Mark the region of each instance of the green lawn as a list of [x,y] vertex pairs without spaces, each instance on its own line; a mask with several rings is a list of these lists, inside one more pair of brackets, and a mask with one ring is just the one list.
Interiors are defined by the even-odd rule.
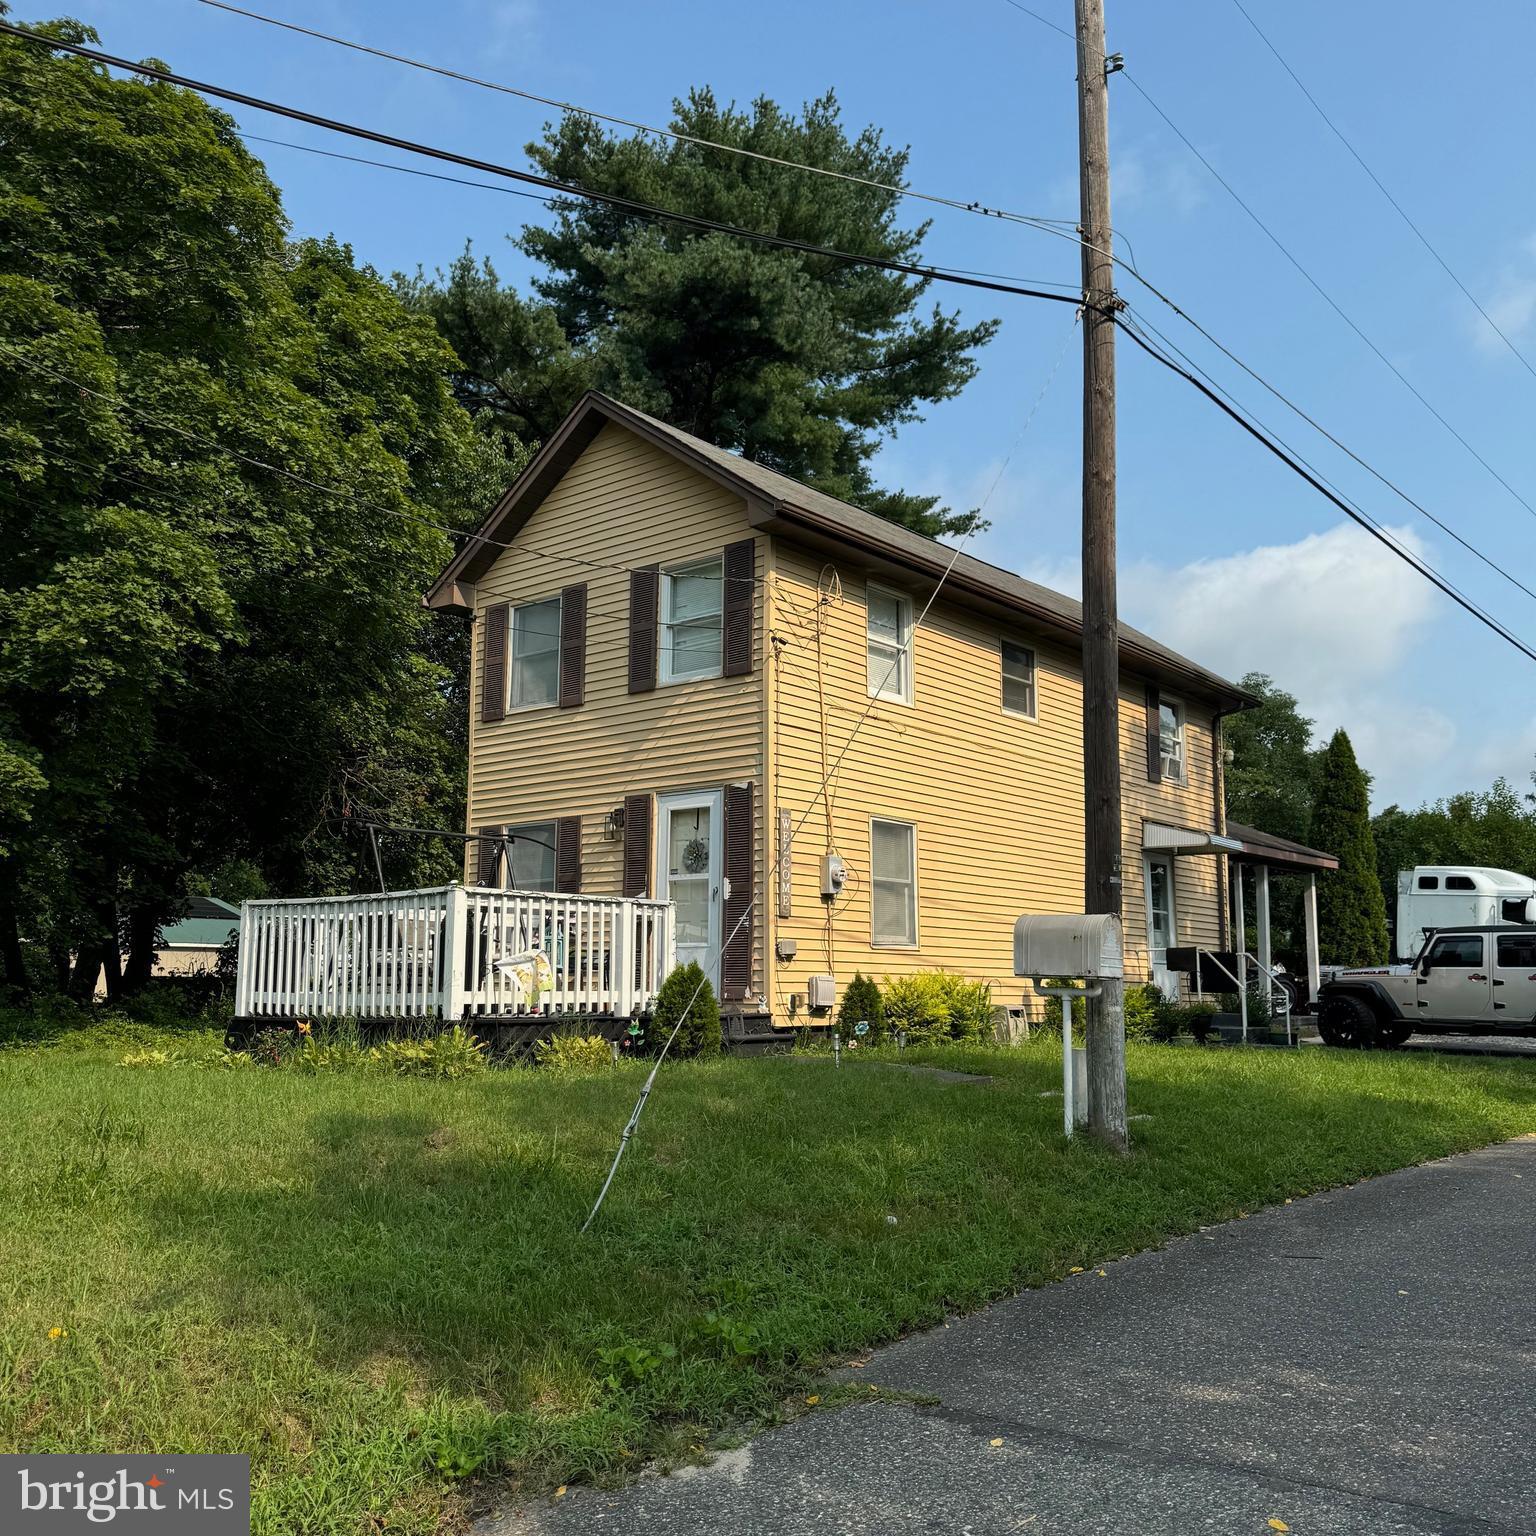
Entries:
[[517,1069],[461,1081],[118,1066],[123,1048],[83,1048],[61,1045],[0,1051],[0,1171],[8,1197],[0,1214],[0,1450],[249,1450],[261,1533],[428,1532],[460,1517],[476,1486],[466,1474],[502,1474],[532,1488],[615,1475],[653,1453],[682,1453],[709,1428],[768,1416],[825,1361],[997,1296],[1285,1197],[1536,1129],[1536,1065],[1308,1050],[1300,1054],[1144,1046],[1129,1053],[1137,1152],[1126,1162],[1059,1138],[1058,1058],[1049,1046],[943,1052],[944,1063],[997,1074],[991,1087],[951,1085],[858,1062],[776,1059],[668,1065],[594,1235],[576,1236],[640,1081],[637,1065],[574,1081]]

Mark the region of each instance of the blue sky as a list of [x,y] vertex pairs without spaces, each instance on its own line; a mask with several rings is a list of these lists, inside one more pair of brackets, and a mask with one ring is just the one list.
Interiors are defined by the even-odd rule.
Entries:
[[[1296,693],[1321,728],[1346,725],[1385,805],[1481,786],[1501,771],[1526,784],[1536,752],[1536,667],[1372,544],[1181,382],[1122,343],[1119,458],[1122,614],[1230,676],[1260,668]],[[255,9],[641,121],[664,122],[671,97],[698,83],[743,102],[762,92],[793,105],[835,86],[851,127],[873,122],[911,149],[913,186],[1061,219],[1076,213],[1073,47],[1002,0],[784,0],[770,8],[714,3],[527,0],[256,0]],[[1536,506],[1536,379],[1502,347],[1332,136],[1228,0],[1156,8],[1109,0],[1109,47],[1383,351],[1526,499]],[[1536,53],[1536,7],[1500,0],[1468,27],[1428,0],[1245,0],[1278,47],[1471,289],[1536,361],[1536,186],[1530,175],[1536,96],[1507,86],[1504,68]],[[1291,267],[1123,79],[1111,95],[1116,219],[1143,271],[1245,359],[1502,567],[1536,587],[1536,519],[1445,431]],[[185,0],[73,0],[66,12],[95,24],[111,52],[163,58],[185,73],[513,165],[549,113],[539,107],[338,50]],[[298,233],[335,233],[383,271],[446,264],[469,237],[511,277],[525,270],[504,237],[541,209],[522,200],[261,146]],[[974,505],[993,482],[1065,340],[1065,307],[946,288],[937,297],[969,318],[1003,318],[974,385],[882,450],[885,480]],[[976,553],[1075,591],[1080,368],[1074,347],[994,493]],[[1225,367],[1218,374],[1341,486],[1525,639],[1536,643],[1536,606]],[[925,249],[935,263],[1073,282],[1075,247],[1014,225],[940,211]],[[249,131],[323,146],[324,134],[240,111]],[[1210,364],[1180,323],[1127,283],[1136,306]],[[1033,7],[1070,26],[1070,0],[1032,0]],[[58,13],[18,4],[23,20]]]

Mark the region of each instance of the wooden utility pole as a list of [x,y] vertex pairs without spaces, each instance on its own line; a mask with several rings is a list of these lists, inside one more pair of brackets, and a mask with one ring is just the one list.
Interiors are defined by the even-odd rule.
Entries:
[[[1082,556],[1083,737],[1085,781],[1085,908],[1087,912],[1122,914],[1122,825],[1118,695],[1119,671],[1116,564],[1115,296],[1110,207],[1107,80],[1110,67],[1105,54],[1103,0],[1075,0],[1078,78],[1084,353]],[[1087,1006],[1087,1079],[1090,1132],[1120,1151],[1127,1149],[1123,982],[1107,981]]]

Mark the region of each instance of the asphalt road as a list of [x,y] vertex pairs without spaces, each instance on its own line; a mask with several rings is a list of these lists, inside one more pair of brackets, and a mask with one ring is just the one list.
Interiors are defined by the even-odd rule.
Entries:
[[937,1407],[874,1401],[802,1418],[696,1469],[609,1492],[578,1488],[480,1523],[477,1536],[557,1536],[588,1531],[670,1536],[795,1536],[802,1531],[871,1536],[1230,1532],[1269,1536],[1277,1521],[1299,1536],[1441,1533],[1536,1536],[1536,1137],[1528,1138],[1275,1208],[1013,1299],[878,1352],[847,1378],[940,1399]]

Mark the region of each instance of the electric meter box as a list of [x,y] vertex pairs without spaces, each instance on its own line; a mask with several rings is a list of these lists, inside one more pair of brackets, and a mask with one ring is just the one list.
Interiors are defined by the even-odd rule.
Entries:
[[1016,921],[1014,932],[1014,974],[1023,977],[1042,978],[1050,976],[1082,978],[1086,981],[1124,978],[1122,934],[1120,920],[1112,914],[1052,914],[1023,916]]
[[841,894],[846,882],[846,865],[839,855],[829,853],[822,857],[820,865],[821,887],[821,896],[823,900],[832,900]]

